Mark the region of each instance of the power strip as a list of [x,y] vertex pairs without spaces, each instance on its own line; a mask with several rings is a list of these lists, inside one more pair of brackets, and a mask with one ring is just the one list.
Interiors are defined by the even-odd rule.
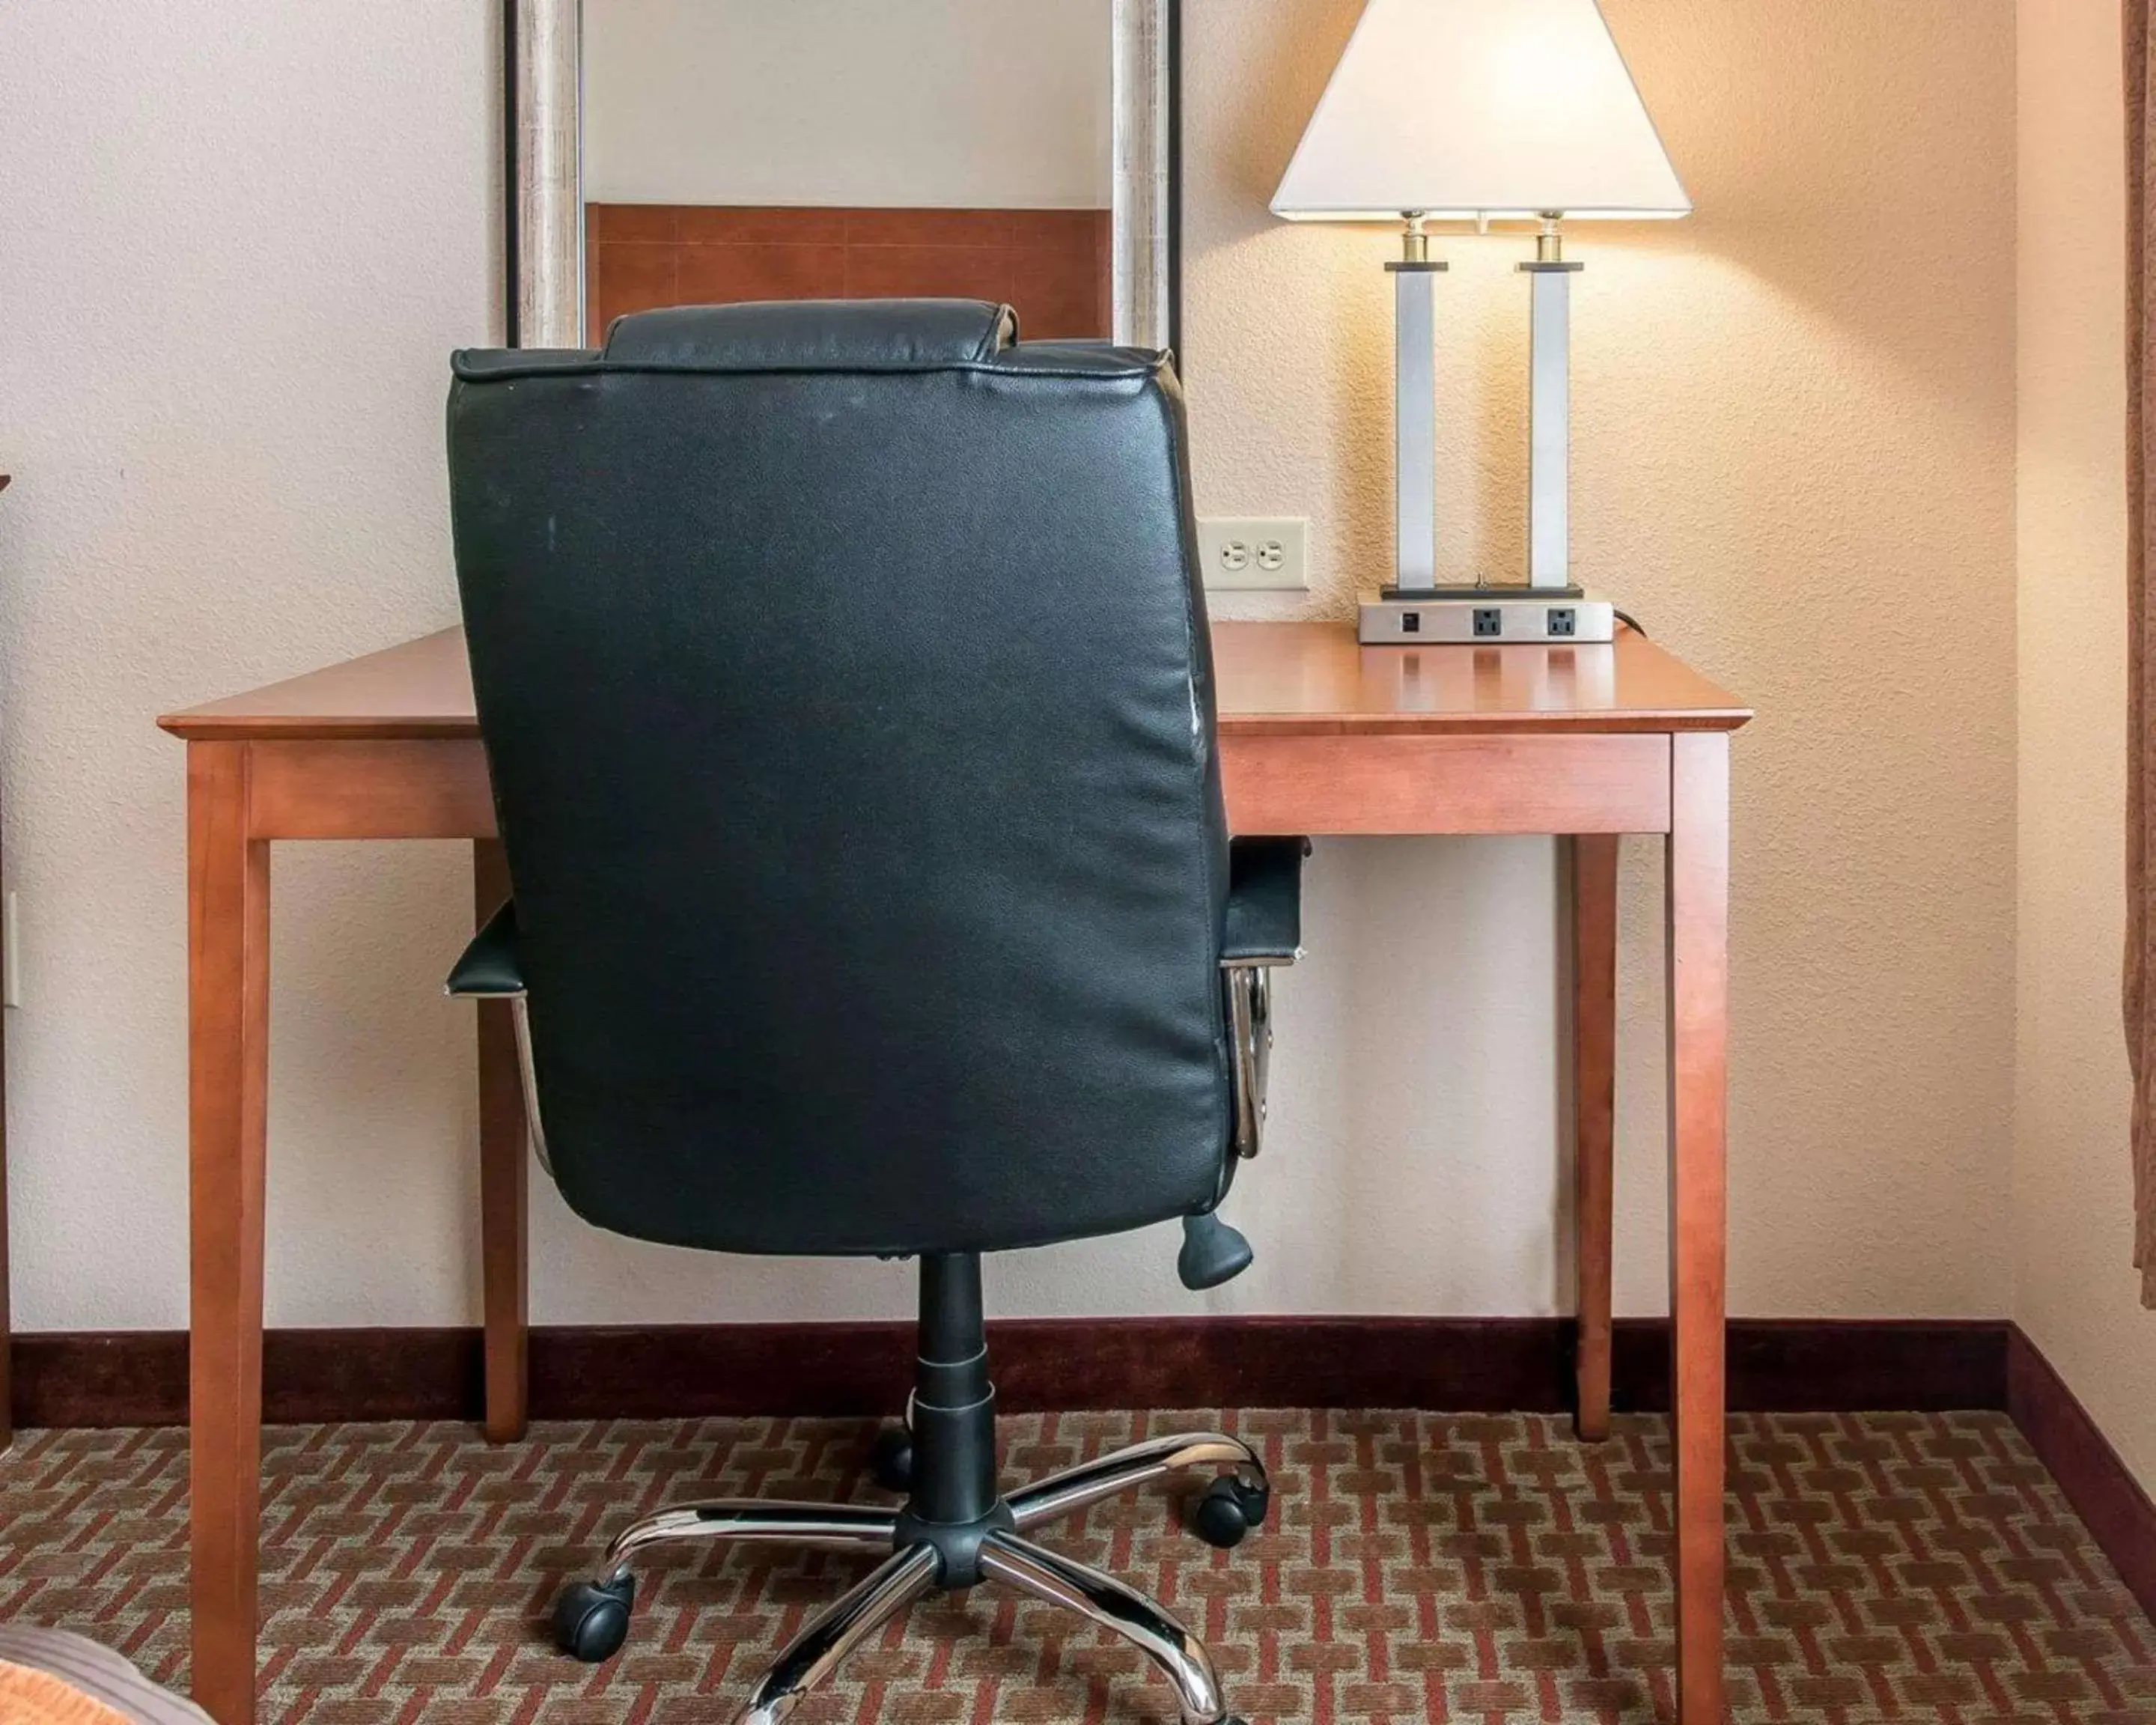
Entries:
[[1360,607],[1358,639],[1364,644],[1411,645],[1423,644],[1488,646],[1535,644],[1607,644],[1614,639],[1615,616],[1611,602],[1592,595],[1554,593],[1546,599],[1517,597],[1524,588],[1478,589],[1467,595],[1419,598],[1392,594]]

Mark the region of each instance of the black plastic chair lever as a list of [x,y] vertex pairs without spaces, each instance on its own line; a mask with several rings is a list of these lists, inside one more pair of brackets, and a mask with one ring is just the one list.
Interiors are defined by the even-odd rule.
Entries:
[[1194,1291],[1218,1287],[1248,1268],[1255,1255],[1248,1239],[1212,1212],[1183,1218],[1184,1242],[1178,1258],[1178,1274],[1184,1287]]

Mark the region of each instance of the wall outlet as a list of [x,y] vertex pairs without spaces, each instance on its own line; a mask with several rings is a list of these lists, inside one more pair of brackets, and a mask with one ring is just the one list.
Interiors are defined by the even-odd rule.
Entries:
[[1224,590],[1306,590],[1308,583],[1306,518],[1201,518],[1198,523],[1204,581],[1208,588]]

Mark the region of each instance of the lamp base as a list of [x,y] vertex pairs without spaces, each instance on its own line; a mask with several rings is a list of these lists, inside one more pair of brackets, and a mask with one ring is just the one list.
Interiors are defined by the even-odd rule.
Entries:
[[1532,588],[1516,584],[1491,587],[1450,587],[1420,589],[1384,588],[1378,600],[1360,605],[1358,638],[1362,644],[1389,645],[1459,644],[1478,646],[1607,644],[1614,638],[1614,610],[1610,602],[1576,588]]

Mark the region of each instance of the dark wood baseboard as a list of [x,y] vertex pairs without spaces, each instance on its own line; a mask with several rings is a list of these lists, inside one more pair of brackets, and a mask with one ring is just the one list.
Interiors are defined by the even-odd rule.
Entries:
[[[1562,1319],[1276,1317],[1002,1321],[990,1326],[999,1404],[1008,1409],[1207,1406],[1416,1407],[1441,1411],[1565,1411],[1570,1407],[1573,1324]],[[654,1418],[753,1414],[872,1414],[894,1412],[904,1401],[912,1349],[910,1324],[860,1324],[534,1328],[530,1345],[531,1407],[534,1418]],[[1736,1410],[1824,1411],[2005,1407],[2010,1325],[2003,1321],[1736,1320],[1730,1324],[1729,1401]],[[482,1393],[480,1340],[476,1329],[277,1329],[264,1338],[264,1414],[270,1422],[478,1418]],[[187,1420],[187,1338],[182,1332],[25,1334],[14,1339],[15,1422],[32,1427],[171,1425]],[[1615,1327],[1613,1400],[1620,1410],[1667,1408],[1668,1324],[1660,1320],[1627,1320]]]
[[2016,1326],[2011,1329],[2007,1345],[2006,1406],[2010,1415],[2143,1609],[2156,1619],[2156,1507],[2055,1368]]
[[[2007,1320],[1733,1319],[1727,1325],[1727,1404],[1732,1410],[1752,1412],[1931,1411],[2002,1409],[2005,1405]],[[1612,1404],[1620,1410],[1661,1411],[1669,1407],[1669,1325],[1663,1320],[1619,1320],[1614,1327]]]

